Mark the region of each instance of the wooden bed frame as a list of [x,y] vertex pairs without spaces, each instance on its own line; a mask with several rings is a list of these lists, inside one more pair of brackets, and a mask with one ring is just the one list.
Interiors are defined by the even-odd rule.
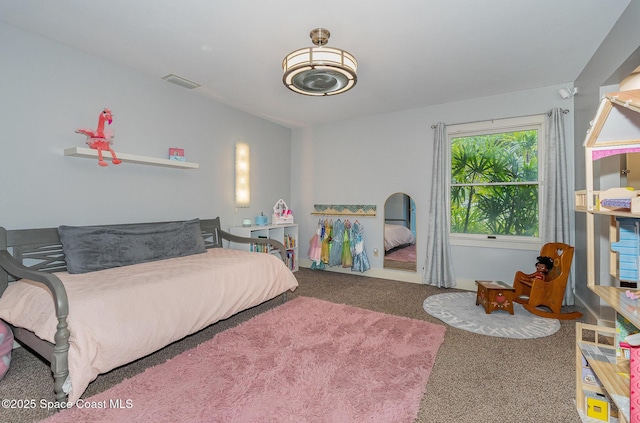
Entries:
[[[31,331],[11,326],[15,339],[35,352],[50,363],[54,381],[55,400],[63,402],[66,397],[63,387],[69,373],[68,361],[69,335],[67,320],[69,306],[65,288],[55,272],[66,271],[66,264],[57,228],[7,230],[0,226],[0,297],[11,282],[24,278],[40,283],[50,291],[53,297],[58,322],[54,339],[55,344],[40,339]],[[222,241],[227,240],[231,242],[267,244],[279,252],[282,260],[286,260],[286,251],[283,244],[272,239],[240,237],[221,230],[219,218],[200,220],[201,232],[207,248],[223,248]],[[286,292],[281,295],[286,301]],[[118,225],[125,228],[128,225]],[[148,224],[166,223],[156,222]]]

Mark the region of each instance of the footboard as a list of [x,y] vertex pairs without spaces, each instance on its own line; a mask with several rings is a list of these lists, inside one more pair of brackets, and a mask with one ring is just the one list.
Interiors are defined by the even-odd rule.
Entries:
[[[56,316],[58,321],[54,344],[39,339],[32,333],[22,329],[12,328],[16,340],[29,346],[39,354],[50,361],[54,380],[54,389],[56,400],[61,401],[67,396],[62,389],[69,373],[68,367],[69,333],[67,322],[68,312],[68,302],[66,290],[58,277],[51,273],[52,269],[60,269],[64,267],[61,263],[62,251],[58,241],[56,247],[49,242],[41,243],[52,237],[57,238],[57,233],[52,230],[16,231],[7,233],[4,228],[0,228],[0,296],[8,286],[9,279],[14,280],[25,278],[42,284],[52,295],[54,301]],[[28,259],[35,262],[31,268],[22,264],[22,258]],[[8,252],[7,247],[12,247],[14,255],[20,259],[15,258]],[[31,236],[38,236],[40,244]]]
[[[69,306],[65,287],[55,273],[68,270],[57,228],[8,230],[0,227],[0,297],[11,282],[26,279],[39,283],[52,294],[56,316],[58,322],[53,344],[39,338],[33,333],[25,329],[12,327],[15,339],[37,353],[50,362],[54,380],[55,399],[60,402],[65,401],[67,396],[63,387],[69,375],[68,355],[70,334],[67,322]],[[219,218],[200,220],[200,229],[206,248],[223,248],[222,239],[240,243],[259,243],[268,244],[280,253],[282,260],[286,261],[286,251],[283,243],[270,239],[257,239],[240,237],[221,230]],[[118,225],[123,228],[128,225]]]

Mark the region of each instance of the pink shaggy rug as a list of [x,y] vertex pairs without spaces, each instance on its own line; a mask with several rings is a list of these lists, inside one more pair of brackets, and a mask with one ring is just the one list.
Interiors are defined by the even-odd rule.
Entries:
[[273,422],[366,422],[370,423],[411,422],[415,419],[438,350],[444,338],[445,327],[418,320],[390,315],[305,297],[299,297],[221,333],[204,343],[84,401],[83,406],[93,406],[105,408],[71,408],[46,419],[46,423],[63,422]]

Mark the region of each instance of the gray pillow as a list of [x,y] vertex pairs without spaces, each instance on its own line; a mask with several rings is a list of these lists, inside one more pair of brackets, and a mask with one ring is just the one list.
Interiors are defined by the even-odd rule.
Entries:
[[187,221],[179,222],[97,226],[59,226],[58,231],[69,273],[83,273],[151,261],[206,252],[204,241],[201,234],[199,218]]

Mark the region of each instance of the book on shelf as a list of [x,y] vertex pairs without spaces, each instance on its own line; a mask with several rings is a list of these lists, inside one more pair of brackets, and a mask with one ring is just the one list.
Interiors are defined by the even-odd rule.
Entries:
[[253,252],[257,252],[266,253],[270,252],[270,248],[267,244],[253,243],[251,244],[250,245],[250,251]]
[[292,234],[287,234],[286,236],[285,234],[284,242],[285,248],[290,249],[291,249],[295,248],[296,242],[295,236],[291,235]]
[[287,251],[286,256],[286,263],[288,267],[292,270],[295,269],[295,255],[294,251]]

